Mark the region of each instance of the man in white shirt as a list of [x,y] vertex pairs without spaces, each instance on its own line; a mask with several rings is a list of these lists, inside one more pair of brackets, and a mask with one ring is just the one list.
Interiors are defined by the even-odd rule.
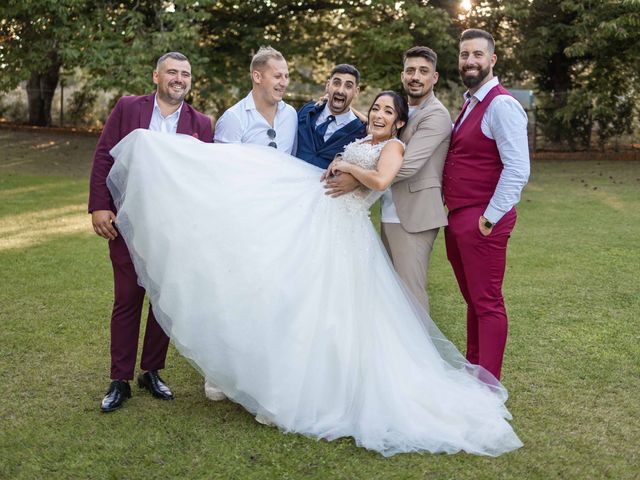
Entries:
[[[252,59],[250,66],[252,89],[246,97],[224,112],[215,125],[214,143],[246,143],[269,146],[289,154],[294,154],[296,149],[298,116],[294,108],[282,100],[289,83],[289,74],[286,60],[280,52],[270,47],[261,47]],[[204,387],[206,396],[213,401],[226,399],[225,395],[212,381],[207,379]]]
[[283,101],[283,97],[289,83],[289,74],[286,60],[280,52],[270,47],[261,47],[251,60],[250,71],[252,82],[252,89],[246,97],[227,110],[219,119],[215,127],[214,142],[225,143],[248,143],[269,146],[289,154],[295,153],[297,133],[297,114],[294,108]]
[[507,316],[501,289],[505,272],[507,243],[516,222],[516,206],[530,173],[527,133],[527,115],[519,104],[499,82],[493,74],[493,68],[497,60],[494,39],[488,32],[470,28],[461,34],[459,49],[459,70],[461,78],[468,90],[465,94],[465,104],[455,123],[444,171],[444,198],[449,211],[445,237],[448,258],[452,266],[462,294],[467,304],[467,358],[471,363],[481,365],[499,379],[507,336]]

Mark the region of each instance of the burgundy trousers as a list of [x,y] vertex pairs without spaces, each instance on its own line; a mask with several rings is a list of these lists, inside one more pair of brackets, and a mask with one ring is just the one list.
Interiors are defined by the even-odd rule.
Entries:
[[[109,248],[114,274],[114,302],[111,321],[111,380],[133,380],[137,353],[142,310],[145,293],[145,289],[138,285],[136,273],[125,242],[119,235],[115,240],[109,241]],[[164,368],[169,339],[157,322],[150,306],[148,315],[141,359],[141,370],[159,370]]]
[[485,238],[478,229],[479,218],[484,212],[485,206],[463,208],[449,213],[445,236],[447,256],[452,266],[461,292],[467,304],[467,360],[473,364],[479,364],[500,379],[503,357],[507,336],[507,316],[502,293],[502,285],[505,271],[507,243],[516,222],[516,213],[515,208],[508,212],[494,227],[491,234]]

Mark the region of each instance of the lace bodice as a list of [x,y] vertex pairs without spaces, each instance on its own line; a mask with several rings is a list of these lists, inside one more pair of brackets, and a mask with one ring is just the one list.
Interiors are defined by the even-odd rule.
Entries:
[[393,138],[374,145],[368,142],[372,139],[371,135],[355,141],[346,146],[343,155],[343,160],[350,163],[355,164],[369,170],[374,169],[377,165],[381,151],[389,141],[397,141],[402,143],[399,139]]
[[[368,143],[372,138],[370,134],[369,136],[355,141],[346,146],[342,155],[344,161],[357,165],[365,169],[371,170],[376,168],[382,150],[387,143],[391,141],[397,141],[403,144],[399,139],[394,138],[375,144]],[[368,210],[371,206],[384,192],[373,191],[363,186],[351,193],[343,196],[347,207],[351,210],[357,210],[364,211]]]

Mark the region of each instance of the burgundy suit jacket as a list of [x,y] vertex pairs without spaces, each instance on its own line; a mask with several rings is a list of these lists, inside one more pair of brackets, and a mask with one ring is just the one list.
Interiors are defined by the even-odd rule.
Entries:
[[[118,142],[132,131],[139,128],[148,129],[152,117],[155,93],[145,96],[125,96],[120,98],[110,115],[104,127],[95,151],[90,181],[90,189],[88,207],[89,213],[95,210],[107,210],[116,211],[112,198],[106,184],[106,180],[114,161],[109,152]],[[177,133],[191,135],[205,142],[213,142],[212,120],[207,116],[201,113],[185,102],[182,107],[177,126]]]

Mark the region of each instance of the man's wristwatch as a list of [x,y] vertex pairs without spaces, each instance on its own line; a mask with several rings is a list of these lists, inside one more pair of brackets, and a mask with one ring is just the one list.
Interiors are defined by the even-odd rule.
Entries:
[[491,229],[494,225],[493,223],[488,220],[484,217],[481,217],[484,219],[483,226],[488,229]]

